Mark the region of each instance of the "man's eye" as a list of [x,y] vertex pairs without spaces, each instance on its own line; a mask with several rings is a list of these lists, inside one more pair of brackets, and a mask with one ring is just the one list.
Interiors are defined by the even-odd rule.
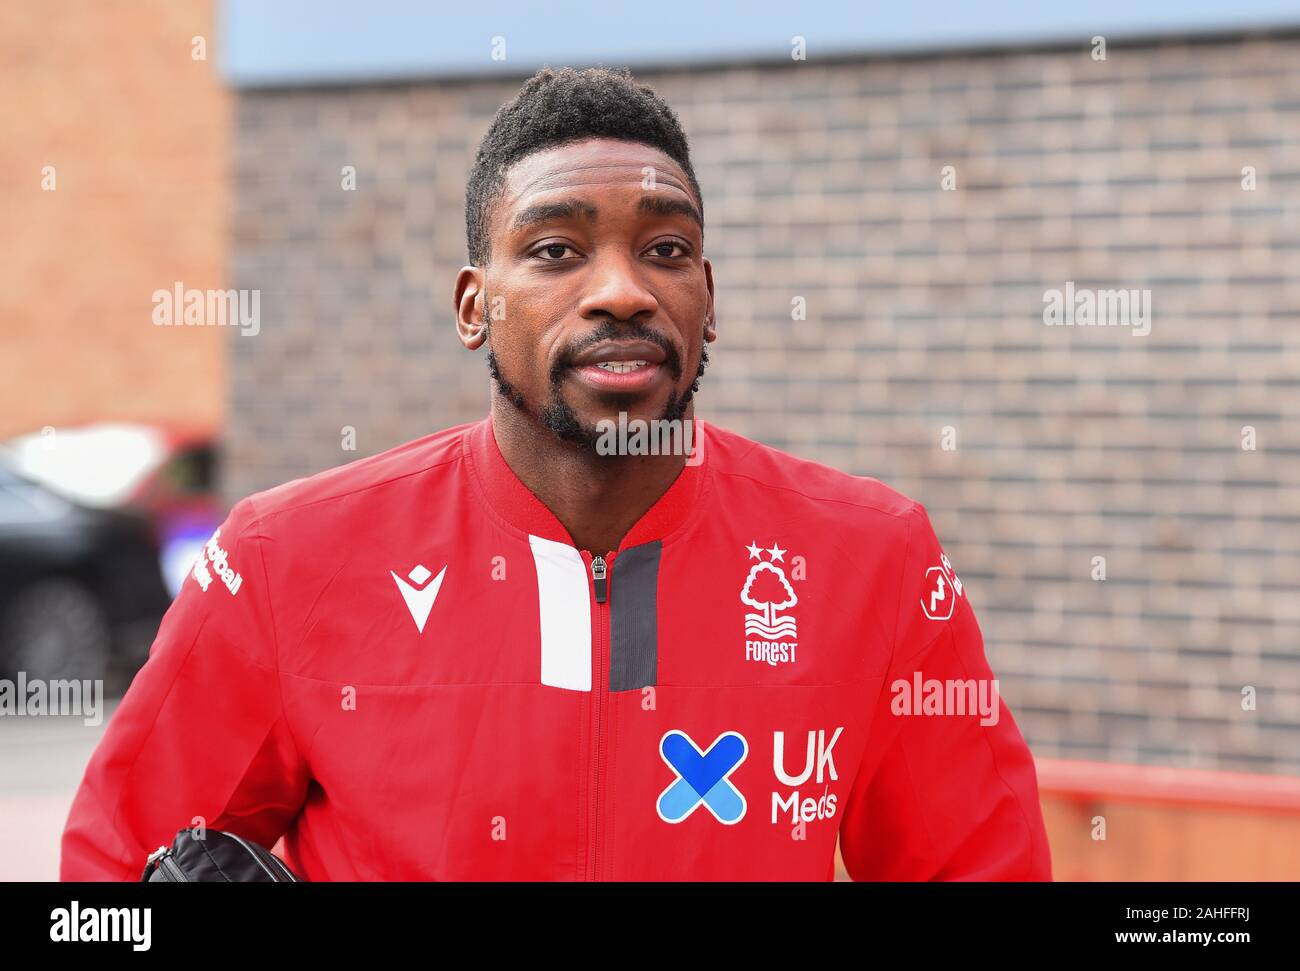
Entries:
[[688,255],[688,250],[683,244],[673,241],[663,241],[655,243],[651,247],[651,252],[657,256],[667,258],[672,258],[674,249],[681,250],[680,256],[684,256]]
[[534,256],[541,257],[545,261],[560,261],[564,259],[564,253],[572,248],[566,244],[556,243],[552,243],[542,247],[533,253]]

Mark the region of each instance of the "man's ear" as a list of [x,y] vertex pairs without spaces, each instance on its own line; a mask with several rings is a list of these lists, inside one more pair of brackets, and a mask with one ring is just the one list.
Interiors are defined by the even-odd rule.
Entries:
[[706,278],[708,296],[703,335],[705,342],[711,343],[717,339],[717,327],[716,310],[714,302],[714,286],[711,262],[706,257],[703,262]]
[[486,340],[488,320],[488,309],[485,304],[484,270],[471,265],[462,267],[457,276],[453,294],[453,303],[457,314],[456,321],[457,335],[463,345],[470,350],[477,350]]

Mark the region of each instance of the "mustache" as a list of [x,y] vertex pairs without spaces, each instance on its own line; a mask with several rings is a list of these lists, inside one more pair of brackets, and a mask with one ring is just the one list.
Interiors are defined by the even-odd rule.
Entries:
[[668,367],[674,379],[680,378],[682,371],[682,362],[676,347],[662,334],[652,329],[642,322],[631,324],[615,324],[611,321],[606,320],[592,332],[575,339],[566,347],[553,364],[550,375],[552,385],[560,385],[565,371],[572,368],[577,357],[590,348],[603,342],[613,340],[641,340],[657,345],[665,354],[664,365]]

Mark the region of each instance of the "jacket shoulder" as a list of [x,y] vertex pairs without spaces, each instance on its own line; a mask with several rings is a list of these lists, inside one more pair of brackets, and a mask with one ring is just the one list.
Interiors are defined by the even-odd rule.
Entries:
[[906,521],[924,512],[921,504],[873,477],[850,474],[821,463],[801,458],[711,424],[707,426],[707,447],[711,448],[708,460],[726,488],[729,479],[732,487],[746,480],[786,506],[791,502],[811,507],[822,507],[823,512],[844,515],[846,506],[858,506],[865,512]]
[[308,476],[296,479],[246,497],[239,505],[246,507],[251,518],[262,520],[309,505],[336,500],[402,480],[409,476],[433,471],[441,468],[454,469],[461,459],[463,438],[477,423],[468,423],[430,434],[367,457]]

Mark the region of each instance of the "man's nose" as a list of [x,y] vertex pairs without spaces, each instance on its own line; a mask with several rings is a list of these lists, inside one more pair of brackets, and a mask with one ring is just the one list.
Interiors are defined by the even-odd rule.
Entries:
[[658,311],[658,303],[652,292],[643,284],[633,258],[619,255],[608,255],[597,258],[587,287],[579,304],[579,313],[585,318],[610,317],[618,321],[629,321],[639,317],[653,316]]

